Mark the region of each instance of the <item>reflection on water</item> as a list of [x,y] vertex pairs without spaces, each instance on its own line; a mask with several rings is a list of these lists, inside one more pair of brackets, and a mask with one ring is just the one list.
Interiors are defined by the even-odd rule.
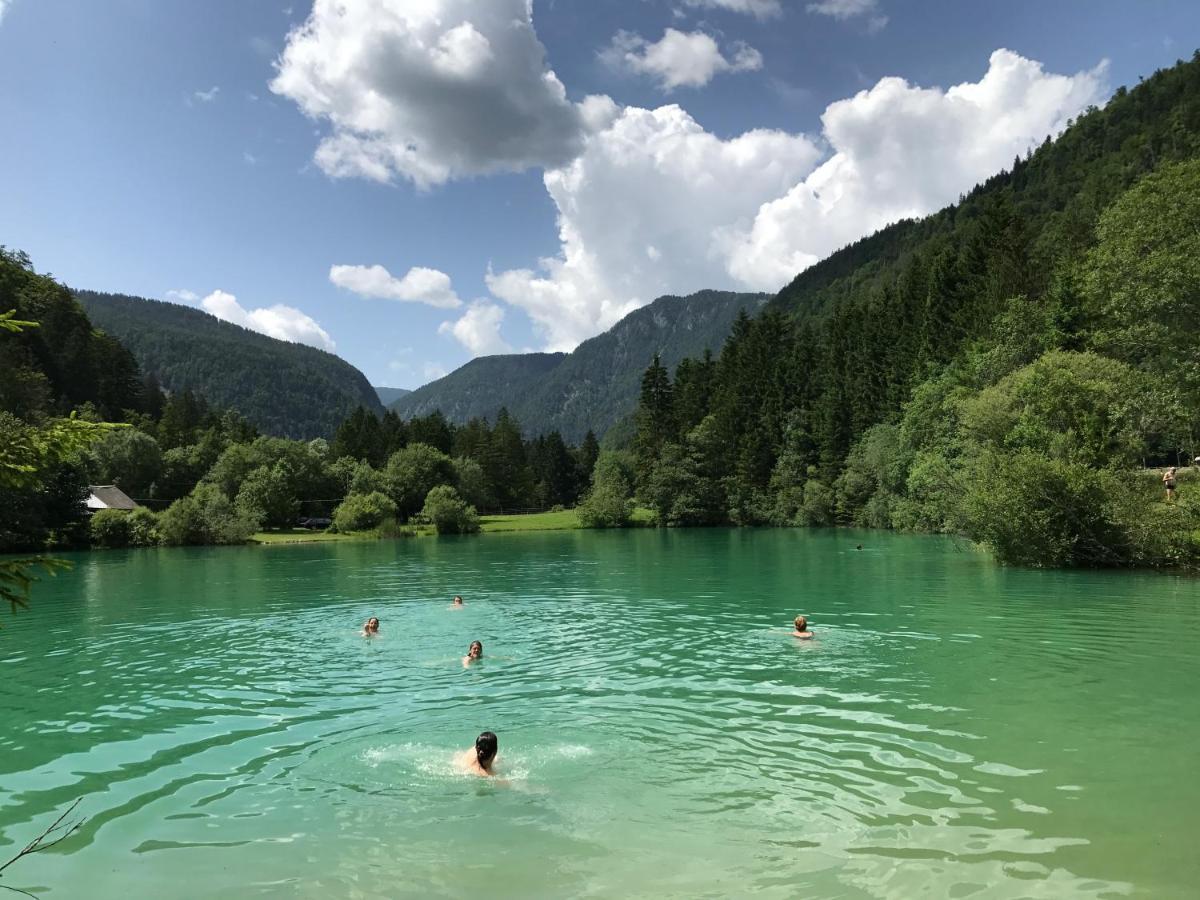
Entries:
[[[65,897],[277,897],[518,896],[1108,897],[1121,895],[1188,896],[1200,877],[1192,845],[1200,819],[1196,772],[1199,606],[1193,582],[1161,576],[1004,571],[947,540],[870,534],[718,531],[524,535],[372,544],[94,554],[40,591],[35,607],[0,632],[0,850],[29,839],[78,795],[89,822],[57,851],[18,862],[5,882]],[[485,729],[499,733],[501,782],[461,774],[453,760]],[[788,634],[795,613],[809,614],[817,637],[801,643]],[[464,669],[461,656],[472,639],[484,642],[486,658]],[[360,624],[372,613],[383,620],[378,638],[362,638]],[[446,608],[456,592],[468,598],[463,610]]]

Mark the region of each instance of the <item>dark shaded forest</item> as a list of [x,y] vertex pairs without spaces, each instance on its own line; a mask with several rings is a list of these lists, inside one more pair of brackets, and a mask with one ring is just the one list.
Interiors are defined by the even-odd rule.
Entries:
[[264,433],[301,439],[332,436],[339,423],[360,405],[382,413],[378,397],[362,373],[337,356],[309,346],[278,340],[218,319],[202,311],[177,304],[113,294],[78,291],[74,293],[91,320],[131,351],[144,372],[153,375],[168,392],[191,391],[216,407],[235,411]]

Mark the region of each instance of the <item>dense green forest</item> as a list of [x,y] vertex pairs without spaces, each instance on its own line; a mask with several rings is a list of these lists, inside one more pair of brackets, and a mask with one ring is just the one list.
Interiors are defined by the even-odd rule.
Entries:
[[1162,504],[1159,478],[1142,467],[1191,459],[1200,441],[1200,56],[1117,93],[1103,110],[1091,109],[1062,135],[982,185],[959,203],[923,221],[899,223],[844,250],[795,279],[758,318],[741,317],[718,360],[684,360],[671,375],[657,359],[644,374],[633,449],[636,490],[664,524],[752,523],[857,525],[964,533],[993,547],[1004,561],[1053,565],[1172,564],[1197,559],[1200,506],[1185,490],[1179,503]]
[[558,431],[568,440],[581,441],[589,430],[603,437],[612,426],[628,416],[636,406],[642,370],[657,353],[669,366],[688,356],[719,350],[740,312],[756,313],[768,302],[768,295],[704,291],[685,297],[665,296],[628,315],[606,332],[582,343],[571,354],[528,354],[481,357],[390,405],[405,418],[440,411],[451,421],[462,425],[473,418],[494,417],[503,406],[522,422],[530,435]]
[[264,433],[297,438],[331,437],[338,424],[359,405],[382,412],[378,397],[362,373],[337,356],[309,346],[278,340],[218,319],[205,312],[177,304],[113,294],[77,291],[75,295],[94,324],[128,347],[144,371],[156,377],[165,390],[176,392],[189,390],[215,406],[236,411]]

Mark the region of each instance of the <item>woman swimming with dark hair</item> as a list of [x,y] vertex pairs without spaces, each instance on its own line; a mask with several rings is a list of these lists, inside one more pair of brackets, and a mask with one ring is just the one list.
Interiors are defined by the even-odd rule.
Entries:
[[484,731],[476,740],[474,749],[466,752],[462,760],[468,770],[473,774],[481,776],[493,776],[492,766],[498,753],[498,737],[490,731]]
[[364,636],[373,636],[379,634],[379,619],[376,617],[370,617],[364,624],[362,634]]
[[463,666],[467,667],[471,662],[482,658],[483,652],[483,647],[481,641],[475,640],[469,646],[468,654],[463,659]]

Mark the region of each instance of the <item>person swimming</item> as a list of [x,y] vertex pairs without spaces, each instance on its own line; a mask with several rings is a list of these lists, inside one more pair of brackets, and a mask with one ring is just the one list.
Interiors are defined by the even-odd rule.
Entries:
[[468,654],[463,659],[463,666],[466,667],[473,661],[481,659],[483,654],[483,647],[481,641],[475,640],[469,646]]
[[460,595],[456,595],[453,599],[452,606],[456,607],[460,607],[464,606],[464,602],[462,597]]
[[376,617],[371,617],[363,624],[362,636],[373,636],[379,633],[380,620]]
[[498,737],[490,731],[484,731],[476,740],[473,750],[466,751],[461,758],[461,762],[470,773],[485,777],[494,775],[492,768],[498,753]]
[[797,638],[801,638],[808,639],[813,637],[813,633],[808,628],[808,619],[803,615],[798,615],[794,621],[794,631],[791,635]]

